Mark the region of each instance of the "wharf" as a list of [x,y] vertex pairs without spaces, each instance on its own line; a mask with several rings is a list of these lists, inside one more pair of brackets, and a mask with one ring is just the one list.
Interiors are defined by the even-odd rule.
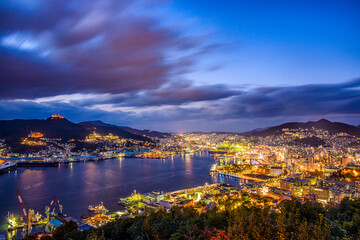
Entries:
[[217,164],[213,164],[210,169],[210,174],[213,173],[218,173],[217,167],[218,165]]
[[219,185],[219,183],[216,183],[207,185],[203,186],[205,185],[194,187],[195,188],[190,188],[178,190],[171,192],[166,193],[168,194],[174,194],[187,191],[192,191],[203,188],[206,186],[207,187],[213,187]]
[[241,180],[241,179],[254,181],[261,182],[267,182],[269,180],[273,179],[274,177],[269,176],[262,174],[245,174],[237,175],[220,172],[218,172],[220,176],[228,177],[236,179]]
[[[28,226],[28,224],[22,223],[21,224],[11,225],[8,226],[7,230],[11,231],[19,229],[21,229]],[[43,226],[47,224],[49,222],[45,220],[42,220],[37,222],[33,222],[32,221],[31,226]]]

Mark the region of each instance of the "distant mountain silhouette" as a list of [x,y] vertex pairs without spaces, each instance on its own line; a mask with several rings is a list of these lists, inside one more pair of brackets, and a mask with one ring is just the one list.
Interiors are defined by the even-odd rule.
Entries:
[[90,122],[84,122],[77,124],[84,127],[87,131],[92,132],[96,132],[101,134],[106,135],[110,133],[121,137],[144,141],[152,141],[150,138],[135,134],[132,133],[124,130],[114,125],[104,123],[100,121],[94,121]]
[[169,133],[165,133],[156,131],[149,130],[147,129],[141,130],[132,128],[124,126],[120,126],[120,128],[131,133],[143,136],[152,137],[163,138],[168,137],[172,134]]
[[115,125],[105,123],[100,120],[96,120],[94,121],[87,121],[79,123],[79,124],[84,125],[84,124],[86,125],[90,125],[88,124],[100,127],[118,127]]
[[271,127],[268,127],[264,128],[257,128],[250,131],[241,133],[242,135],[246,136],[250,136],[255,134],[256,133],[264,131],[270,128]]
[[80,123],[81,125],[85,125],[87,126],[92,125],[96,127],[104,127],[108,128],[110,127],[119,129],[132,134],[145,137],[149,137],[154,138],[152,137],[162,138],[170,136],[172,134],[166,133],[164,133],[156,131],[146,130],[148,129],[142,130],[136,129],[125,126],[118,126],[110,124],[105,123],[100,120],[95,120],[97,121],[89,121]]
[[281,134],[283,133],[283,129],[295,129],[299,128],[306,129],[310,129],[314,128],[317,129],[321,129],[327,131],[331,134],[341,133],[346,133],[353,136],[360,136],[360,128],[359,128],[355,126],[339,122],[332,122],[328,120],[324,119],[315,122],[314,121],[304,122],[291,122],[282,124],[282,125],[271,127],[267,129],[262,131],[257,131],[250,134],[253,136],[264,136]]
[[39,119],[27,120],[16,119],[14,120],[0,120],[0,138],[4,138],[11,141],[20,139],[28,136],[29,132],[41,132],[45,138],[61,138],[65,140],[72,139],[84,139],[88,132],[85,128],[77,124],[71,122],[64,118],[61,119],[57,118],[47,118],[49,119],[37,120]]
[[5,139],[7,143],[14,144],[20,143],[21,139],[27,137],[32,132],[38,132],[42,133],[44,138],[68,140],[70,139],[83,140],[89,134],[95,131],[101,134],[107,134],[111,133],[120,137],[146,141],[151,141],[150,138],[138,135],[124,130],[116,126],[96,121],[97,125],[94,123],[88,122],[77,124],[70,121],[64,118],[54,117],[49,117],[51,118],[40,120],[36,119],[28,120],[17,119],[13,120],[0,120],[0,138]]

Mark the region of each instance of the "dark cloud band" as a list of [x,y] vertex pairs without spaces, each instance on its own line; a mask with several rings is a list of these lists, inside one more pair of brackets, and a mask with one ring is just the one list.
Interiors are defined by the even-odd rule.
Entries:
[[202,35],[187,34],[180,28],[172,28],[163,24],[164,20],[157,16],[149,14],[151,9],[157,8],[164,3],[156,1],[152,3],[146,3],[142,1],[118,1],[114,0],[88,1],[81,0],[55,1],[23,1],[11,0],[1,4],[0,9],[0,66],[0,96],[8,98],[33,98],[81,92],[108,93],[116,94],[147,89],[154,89],[191,70],[196,64],[198,56],[213,50],[215,45],[205,40],[199,41]]

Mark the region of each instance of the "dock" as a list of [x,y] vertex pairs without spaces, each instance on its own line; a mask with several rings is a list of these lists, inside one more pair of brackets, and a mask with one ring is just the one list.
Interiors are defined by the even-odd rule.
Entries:
[[210,174],[214,173],[218,173],[217,167],[218,165],[217,164],[213,164],[210,169]]

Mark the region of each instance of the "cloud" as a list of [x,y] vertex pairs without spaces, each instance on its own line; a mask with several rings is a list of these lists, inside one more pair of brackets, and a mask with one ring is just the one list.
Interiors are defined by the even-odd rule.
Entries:
[[155,89],[184,74],[194,70],[200,56],[219,48],[220,44],[215,44],[206,39],[206,34],[190,34],[179,24],[175,27],[167,26],[164,22],[171,22],[171,15],[156,15],[156,10],[165,4],[157,0],[149,4],[144,1],[118,1],[114,0],[88,1],[83,0],[53,1],[38,0],[34,1],[11,0],[3,3],[0,7],[1,14],[0,19],[0,62],[0,96],[11,99],[20,98],[35,98],[52,96],[61,94],[86,93],[106,93],[117,94],[148,89]]
[[[208,54],[223,48],[226,44],[212,41],[207,33],[193,33],[188,30],[186,24],[172,17],[170,12],[160,12],[167,8],[163,1],[130,1],[105,0],[93,1],[77,0],[55,1],[37,0],[32,1],[18,0],[4,0],[0,7],[0,119],[21,118],[43,118],[58,112],[75,121],[98,119],[121,125],[141,125],[146,127],[167,125],[167,130],[179,126],[195,130],[192,126],[209,128],[215,126],[222,130],[242,128],[238,124],[242,124],[257,119],[291,119],[316,118],[334,115],[345,116],[360,114],[360,79],[336,84],[318,84],[291,86],[279,86],[256,88],[241,88],[223,84],[197,84],[187,79],[189,72],[196,71],[200,60]],[[219,67],[219,63],[212,63],[208,69]]]
[[203,101],[209,101],[222,99],[241,94],[241,91],[239,90],[229,88],[229,86],[220,84],[212,85],[205,85],[197,86],[189,82],[183,82],[177,83],[173,83],[169,86],[153,90],[144,91],[137,94],[133,96],[119,105],[138,106],[148,106],[175,105],[179,105],[196,102]]
[[315,116],[333,114],[360,114],[360,108],[358,107],[360,102],[360,80],[355,80],[337,84],[320,84],[280,87],[261,88],[253,89],[239,96],[236,96],[223,102],[213,105],[214,111],[219,108],[226,112],[229,118],[252,118],[256,117],[263,118],[270,117],[311,116]]
[[113,124],[126,125],[142,128],[154,128],[158,130],[185,131],[199,130],[214,131],[218,130],[225,131],[244,131],[259,127],[265,127],[289,121],[296,121],[315,120],[325,117],[336,120],[350,119],[357,126],[360,113],[360,79],[337,84],[306,85],[282,87],[257,88],[239,91],[232,91],[230,87],[225,85],[194,86],[190,83],[182,84],[171,84],[163,89],[151,90],[131,95],[127,94],[120,95],[102,94],[95,95],[91,94],[83,94],[61,95],[47,98],[14,100],[0,100],[0,119],[27,118],[44,118],[54,113],[59,113],[76,122],[99,119]]
[[[186,92],[187,87],[174,87],[169,91],[155,90],[149,99],[146,93],[142,98],[133,100],[136,102],[145,104],[135,104],[127,101],[121,104],[110,104],[111,107],[108,106],[107,111],[114,112],[119,109],[125,112],[131,112],[134,116],[141,117],[142,121],[146,122],[155,121],[166,121],[193,120],[198,122],[207,121],[217,121],[255,119],[267,119],[276,118],[285,120],[288,119],[315,119],[323,117],[354,115],[360,115],[360,80],[355,80],[336,84],[319,84],[275,87],[259,88],[237,91],[230,91],[231,87],[224,85],[220,87],[218,86],[204,87],[207,91],[200,93],[198,99],[192,98],[193,93],[201,90],[203,88],[189,87],[193,90],[187,95],[182,92]],[[187,97],[190,97],[192,101],[186,101]],[[219,89],[218,95],[214,94]],[[144,103],[153,103],[153,105],[146,104]],[[155,108],[151,106],[160,106]],[[214,96],[213,100],[210,96]],[[171,105],[172,100],[174,104]]]
[[172,83],[164,87],[161,87],[157,89],[143,90],[135,92],[130,92],[118,94],[102,93],[103,94],[83,93],[66,94],[47,97],[28,99],[20,99],[24,101],[32,101],[38,103],[49,103],[53,102],[70,103],[77,106],[90,107],[94,105],[112,105],[112,108],[117,107],[148,107],[168,105],[182,105],[190,103],[206,101],[213,101],[241,94],[241,90],[235,89],[230,89],[229,86],[220,84],[210,85],[203,85],[197,86],[189,81],[183,81],[179,83]]
[[110,112],[102,110],[96,109],[89,109],[69,103],[59,102],[54,102],[38,103],[33,101],[13,100],[0,100],[0,119],[4,120],[19,119],[42,119],[50,117],[54,113],[58,114],[59,113],[67,118],[72,121],[77,122],[100,119],[106,122],[113,123],[128,125],[133,125],[134,123],[133,119],[128,116],[130,116],[128,113],[119,111],[114,112]]

